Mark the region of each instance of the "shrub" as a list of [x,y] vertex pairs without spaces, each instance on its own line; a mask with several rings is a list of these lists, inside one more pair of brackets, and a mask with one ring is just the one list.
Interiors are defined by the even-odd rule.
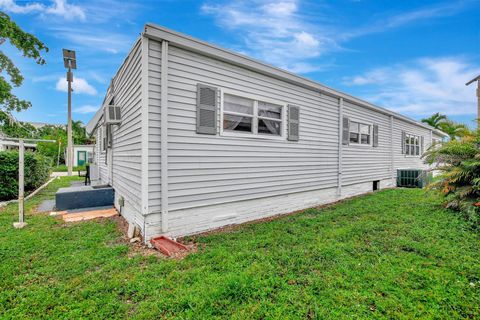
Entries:
[[[19,155],[17,151],[0,151],[0,200],[9,200],[18,197],[18,163]],[[25,192],[33,191],[44,183],[49,177],[51,161],[47,158],[39,154],[27,151],[24,158],[25,188]]]
[[435,169],[441,171],[440,177],[428,187],[440,192],[445,198],[445,207],[461,212],[466,219],[476,228],[480,227],[480,131],[465,136],[459,140],[452,140],[441,145],[430,148],[424,155],[428,163],[437,165]]

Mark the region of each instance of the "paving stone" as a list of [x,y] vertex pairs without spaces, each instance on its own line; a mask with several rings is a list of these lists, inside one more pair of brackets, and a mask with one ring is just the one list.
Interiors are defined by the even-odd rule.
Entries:
[[48,212],[53,211],[53,210],[55,206],[55,200],[53,199],[49,200],[45,200],[38,206],[37,211],[38,212]]

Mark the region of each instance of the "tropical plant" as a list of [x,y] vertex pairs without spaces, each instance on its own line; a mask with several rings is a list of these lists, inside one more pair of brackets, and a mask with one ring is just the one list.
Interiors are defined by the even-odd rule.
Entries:
[[467,219],[472,222],[475,227],[479,227],[480,217],[480,131],[464,135],[460,140],[453,139],[441,145],[434,146],[428,150],[424,155],[427,163],[436,165],[435,169],[440,171],[441,175],[436,181],[429,185],[429,188],[439,191],[445,198],[445,207],[453,209],[462,212]]
[[444,121],[439,124],[438,129],[439,129],[448,134],[451,140],[453,140],[467,136],[471,133],[469,129],[466,125],[459,123],[454,122],[450,120],[445,120],[447,121]]
[[[25,32],[6,14],[0,11],[0,46],[8,40],[12,46],[17,48],[22,53],[24,57],[32,58],[37,64],[41,65],[45,64],[45,60],[41,56],[42,51],[48,52],[46,45],[34,36]],[[0,75],[0,110],[10,113],[12,111],[19,111],[27,109],[32,106],[30,102],[20,99],[12,93],[13,87],[19,87],[22,83],[24,79],[19,70],[11,60],[0,49],[0,74],[5,71],[11,79],[8,82],[3,75]]]
[[421,122],[425,123],[429,125],[434,128],[439,129],[440,124],[446,121],[447,120],[447,116],[445,115],[443,115],[438,112],[427,118],[422,119]]

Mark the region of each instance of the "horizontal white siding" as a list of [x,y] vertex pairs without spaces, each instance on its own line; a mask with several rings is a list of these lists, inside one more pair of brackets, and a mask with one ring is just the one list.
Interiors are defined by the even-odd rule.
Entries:
[[[338,118],[338,100],[310,90],[305,89],[171,46],[169,53],[168,122],[169,210],[207,205],[318,189],[322,188],[335,187],[337,182]],[[271,100],[299,106],[301,111],[300,141],[296,142],[252,138],[202,135],[196,133],[196,83],[208,84],[223,89],[233,90]]]
[[379,140],[378,147],[354,145],[343,146],[342,163],[342,185],[348,185],[357,183],[384,179],[390,177],[391,171],[391,151],[390,146],[391,142],[390,125],[390,117],[375,111],[358,106],[348,102],[344,102],[343,116],[348,117],[350,121],[359,122],[372,125],[378,125]]
[[[339,103],[338,99],[229,64],[172,46],[168,49],[168,173],[162,173],[160,160],[161,148],[161,43],[150,39],[148,56],[149,162],[149,214],[145,219],[147,238],[161,232],[161,174],[168,174],[169,226],[168,234],[177,236],[198,232],[228,224],[246,221],[296,208],[304,208],[314,203],[322,203],[327,198],[333,201],[339,197],[333,193],[338,186]],[[291,141],[217,135],[196,134],[196,96],[198,83],[214,86],[221,90],[229,90],[300,107],[300,141]],[[426,168],[421,159],[405,157],[401,152],[401,131],[424,136],[425,148],[430,144],[430,130],[395,118],[393,136],[388,115],[344,101],[343,115],[354,121],[379,125],[379,147],[343,146],[342,177],[343,192],[340,197],[372,191],[372,181],[380,179],[382,187],[392,186],[392,148],[394,153],[394,168]],[[282,197],[299,203],[272,205],[267,205],[268,201],[275,202]],[[216,212],[220,208],[236,211],[235,214]],[[260,213],[255,207],[256,202],[265,206]],[[314,196],[311,201],[304,197]]]
[[113,126],[113,176],[111,182],[117,193],[121,194],[125,199],[141,209],[141,102],[141,47],[140,42],[137,42],[114,79],[115,97],[115,104],[120,105],[122,113],[122,122],[120,126]]
[[402,134],[403,130],[406,134],[412,134],[420,136],[423,136],[424,142],[424,150],[427,150],[431,143],[431,131],[425,128],[411,124],[399,119],[394,118],[394,137],[393,144],[395,164],[395,176],[397,169],[408,169],[412,168],[423,169],[428,169],[429,167],[420,156],[408,156],[402,153]]

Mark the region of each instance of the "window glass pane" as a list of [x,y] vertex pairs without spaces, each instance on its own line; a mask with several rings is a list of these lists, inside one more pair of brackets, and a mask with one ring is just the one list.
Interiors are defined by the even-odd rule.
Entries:
[[224,110],[228,112],[229,111],[239,113],[249,114],[253,114],[253,110],[254,100],[227,94],[225,94],[224,97]]
[[370,127],[369,125],[361,124],[360,125],[360,133],[365,134],[369,134],[370,132]]
[[410,153],[411,155],[415,155],[415,146],[411,145],[410,148]]
[[277,135],[281,135],[281,122],[277,121],[263,119],[259,119],[258,124],[258,133],[265,134]]
[[410,148],[407,144],[406,149],[405,155],[406,153],[406,155],[410,155]]
[[350,142],[353,143],[359,143],[359,134],[357,133],[352,133],[351,131],[350,136]]
[[274,118],[275,119],[281,119],[281,115],[282,107],[278,105],[268,103],[259,101],[258,104],[258,115],[262,117]]
[[350,130],[348,131],[352,132],[357,133],[359,132],[359,124],[356,122],[350,122]]
[[417,135],[415,138],[415,145],[419,145],[419,138]]
[[416,146],[416,155],[420,155],[420,147],[418,146]]
[[370,144],[370,135],[365,134],[361,134],[361,144]]
[[231,115],[225,114],[224,117],[223,126],[224,130],[231,131],[253,132],[252,131],[252,118],[250,117]]

